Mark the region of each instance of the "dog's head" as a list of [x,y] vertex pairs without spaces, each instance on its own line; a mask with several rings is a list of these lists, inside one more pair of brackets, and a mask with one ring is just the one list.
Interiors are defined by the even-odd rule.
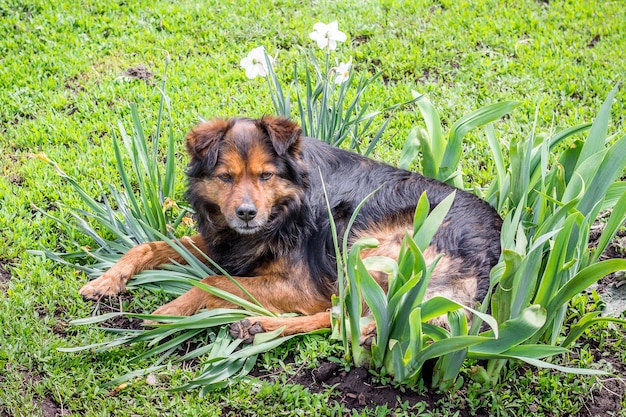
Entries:
[[188,133],[186,147],[191,158],[188,169],[190,199],[198,214],[210,217],[210,222],[217,227],[227,227],[241,234],[254,234],[261,231],[293,208],[294,203],[300,203],[303,183],[305,174],[299,168],[300,158],[301,130],[298,125],[285,118],[267,116],[260,119],[235,118],[226,120],[218,119],[202,123]]

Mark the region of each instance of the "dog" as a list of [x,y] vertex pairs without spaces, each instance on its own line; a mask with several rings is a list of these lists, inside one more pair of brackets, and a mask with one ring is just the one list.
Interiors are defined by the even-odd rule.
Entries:
[[[491,268],[499,261],[501,219],[493,208],[476,196],[414,172],[406,171],[324,143],[320,140],[303,136],[300,126],[286,118],[267,116],[258,119],[241,118],[215,119],[198,125],[186,135],[186,148],[189,155],[187,196],[196,213],[198,235],[180,241],[193,251],[200,250],[219,265],[268,310],[277,313],[300,313],[291,317],[253,317],[231,326],[233,336],[249,340],[254,334],[284,327],[283,334],[288,335],[330,327],[331,296],[337,293],[337,267],[328,210],[329,206],[340,238],[356,208],[370,193],[374,192],[361,208],[349,233],[350,244],[360,237],[373,237],[379,241],[378,248],[363,250],[362,257],[380,255],[397,259],[406,231],[412,229],[416,205],[422,193],[426,193],[432,209],[451,193],[456,192],[451,208],[424,254],[427,264],[442,256],[432,274],[425,298],[444,296],[471,307],[487,293]],[[119,294],[133,275],[145,269],[154,269],[170,261],[185,262],[167,242],[153,242],[138,245],[130,250],[102,276],[84,285],[79,293],[88,300]],[[153,314],[187,316],[205,308],[236,307],[230,303],[196,287],[156,310]],[[241,297],[248,298],[229,277],[217,275],[204,278],[202,282]],[[388,277],[378,272],[374,277],[386,292]]]

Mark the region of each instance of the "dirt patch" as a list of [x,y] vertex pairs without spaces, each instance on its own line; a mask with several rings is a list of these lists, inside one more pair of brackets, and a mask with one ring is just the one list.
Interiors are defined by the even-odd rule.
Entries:
[[[361,367],[345,369],[336,362],[325,361],[318,368],[301,371],[290,379],[289,383],[304,385],[311,392],[316,393],[323,392],[331,386],[336,394],[336,400],[349,408],[355,409],[374,408],[379,405],[386,405],[391,408],[399,407],[403,404],[411,407],[419,403],[427,403],[429,408],[434,408],[437,401],[443,397],[439,394],[431,393],[422,394],[408,389],[397,389],[390,385],[384,385],[375,381],[373,375],[366,369]],[[468,416],[461,411],[460,416]]]
[[354,46],[356,46],[369,42],[371,35],[369,34],[358,34],[352,38],[352,42]]
[[8,284],[12,277],[11,273],[6,269],[7,264],[8,266],[8,261],[7,261],[0,259],[0,291],[4,293],[6,293],[6,292],[8,288]]
[[84,75],[74,75],[66,80],[64,87],[69,90],[75,95],[86,91],[86,90],[83,84],[88,77]]
[[[71,411],[67,409],[61,404],[57,403],[49,394],[44,397],[38,395],[34,395],[33,400],[33,405],[40,410],[43,417],[59,417],[71,415]],[[39,374],[23,369],[17,369],[23,380],[23,384],[20,388],[20,395],[26,396],[28,388],[40,384],[43,378]],[[19,410],[12,410],[4,408],[0,408],[0,417],[10,417],[15,414]]]
[[[98,315],[115,312],[124,312],[123,304],[128,302],[132,299],[132,295],[128,293],[124,293],[114,297],[105,297],[94,303],[94,315]],[[99,324],[99,327],[120,329],[139,330],[144,328],[141,320],[121,315],[105,321]]]
[[604,368],[610,371],[614,375],[606,377],[600,377],[590,391],[589,396],[583,407],[577,415],[578,417],[595,416],[608,416],[617,415],[618,411],[622,410],[621,402],[626,396],[626,381],[622,377],[626,372],[626,364],[621,361],[615,354],[607,354],[606,349],[595,340],[582,338],[580,344],[588,344],[593,355],[594,359],[594,363],[604,364]]
[[129,79],[133,79],[140,80],[145,82],[149,85],[155,85],[152,79],[154,75],[148,68],[141,64],[134,67],[129,68],[124,72],[123,76]]
[[21,173],[15,173],[13,174],[9,174],[8,179],[11,184],[16,186],[19,187],[23,186],[25,179]]
[[622,378],[608,378],[600,381],[594,388],[591,393],[590,400],[584,405],[584,409],[578,414],[579,417],[590,416],[607,416],[616,415],[618,411],[622,410],[621,401],[626,390],[625,383]]
[[[624,258],[626,255],[626,224],[624,224],[608,245],[600,257],[600,260],[616,258]],[[610,216],[610,211],[604,211],[599,214],[598,219],[590,228],[589,247],[593,248],[597,247],[598,242],[605,228],[605,222]]]
[[52,314],[49,314],[49,308],[40,304],[36,304],[33,309],[38,315],[40,319],[47,317],[55,317],[50,326],[53,333],[58,336],[64,338],[70,335],[74,335],[78,333],[78,328],[71,326],[66,322],[67,312],[63,306],[56,305]]
[[35,399],[35,403],[42,412],[43,417],[52,417],[67,416],[71,414],[71,412],[65,409],[49,397],[42,398],[44,399],[38,398]]
[[[430,391],[418,392],[408,389],[397,388],[376,382],[372,374],[365,368],[351,368],[347,370],[335,362],[322,361],[317,369],[298,370],[296,374],[287,379],[285,383],[301,385],[310,392],[317,393],[332,389],[333,399],[349,409],[360,411],[367,409],[374,409],[378,406],[386,406],[391,410],[398,408],[409,409],[419,404],[417,408],[425,410],[436,410],[440,408],[439,402],[445,395]],[[622,409],[621,402],[626,393],[626,382],[620,376],[626,372],[626,365],[620,362],[618,357],[609,362],[614,369],[614,376],[599,379],[592,388],[581,410],[571,417],[584,417],[613,415]],[[491,415],[490,410],[486,409],[471,410],[462,408],[451,410],[455,411],[459,417],[485,417]],[[281,371],[261,371],[254,369],[250,375],[263,380],[270,381],[281,380]],[[598,361],[608,362],[602,354],[602,350],[596,346],[594,353]],[[520,368],[518,372],[523,374],[525,368]],[[462,388],[458,395],[464,396]]]
[[10,273],[6,268],[6,267],[9,263],[8,261],[0,259],[0,283],[4,283],[9,282],[11,278],[11,274]]
[[596,44],[600,41],[601,37],[600,35],[595,35],[589,42],[587,45],[587,48],[594,48]]

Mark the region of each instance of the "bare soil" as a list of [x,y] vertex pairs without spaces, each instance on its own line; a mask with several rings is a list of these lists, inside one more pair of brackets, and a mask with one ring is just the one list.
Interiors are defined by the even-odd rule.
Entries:
[[5,292],[6,292],[11,276],[10,272],[6,269],[6,265],[8,264],[8,261],[7,261],[0,259],[0,291]]
[[154,75],[145,65],[139,64],[139,65],[129,68],[124,72],[123,76],[129,79],[134,79],[143,81],[149,85],[154,85],[153,79]]

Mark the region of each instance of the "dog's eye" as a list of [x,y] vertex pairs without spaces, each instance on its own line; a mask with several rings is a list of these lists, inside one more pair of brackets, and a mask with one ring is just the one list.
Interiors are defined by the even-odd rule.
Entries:
[[260,180],[265,181],[269,180],[274,174],[270,172],[264,172],[259,176]]
[[233,180],[232,176],[229,174],[226,173],[218,175],[218,178],[223,182],[232,182]]

